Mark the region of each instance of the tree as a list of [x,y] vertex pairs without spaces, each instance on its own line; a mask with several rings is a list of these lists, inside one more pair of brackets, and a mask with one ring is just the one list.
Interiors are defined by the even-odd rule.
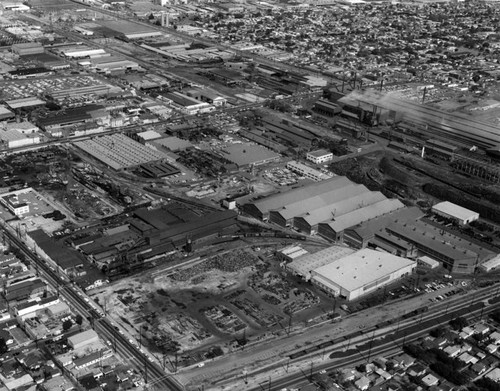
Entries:
[[449,322],[450,326],[455,330],[460,330],[468,325],[468,320],[463,317],[457,317]]
[[69,330],[72,326],[73,325],[72,321],[68,319],[63,322],[63,331],[65,331]]
[[0,355],[6,353],[8,350],[8,348],[4,339],[5,338],[0,338]]
[[80,327],[82,325],[83,321],[83,317],[79,314],[77,314],[75,318],[76,325],[77,323]]

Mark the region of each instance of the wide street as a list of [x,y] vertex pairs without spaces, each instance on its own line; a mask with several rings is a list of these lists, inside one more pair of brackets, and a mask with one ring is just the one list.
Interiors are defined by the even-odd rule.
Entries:
[[169,374],[165,373],[147,354],[141,352],[139,347],[133,342],[130,342],[121,330],[100,314],[100,310],[89,299],[85,297],[77,287],[63,279],[58,272],[35,254],[31,250],[23,241],[18,238],[15,232],[8,225],[3,225],[2,230],[5,236],[6,241],[18,248],[24,253],[27,259],[46,280],[58,291],[61,298],[69,304],[73,311],[88,319],[103,340],[110,341],[111,345],[120,356],[130,362],[133,367],[142,372],[146,383],[149,389],[153,390],[170,391],[183,390],[184,388],[178,381]]

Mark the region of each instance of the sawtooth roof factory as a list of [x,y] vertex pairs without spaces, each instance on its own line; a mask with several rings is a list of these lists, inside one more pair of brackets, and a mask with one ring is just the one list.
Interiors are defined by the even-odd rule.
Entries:
[[264,220],[268,220],[283,227],[292,227],[308,234],[318,233],[329,240],[336,241],[342,241],[344,230],[363,222],[395,211],[405,207],[398,199],[388,199],[381,193],[368,190],[365,186],[354,183],[347,178],[338,176],[327,180],[309,185],[283,193],[277,194],[245,204],[243,208],[247,213]]

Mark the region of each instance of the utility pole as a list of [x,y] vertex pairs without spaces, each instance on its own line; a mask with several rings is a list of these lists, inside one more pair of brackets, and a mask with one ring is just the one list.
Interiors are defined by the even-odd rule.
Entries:
[[372,347],[375,334],[375,330],[374,329],[371,340],[370,341],[368,356],[367,361],[369,363],[371,355]]

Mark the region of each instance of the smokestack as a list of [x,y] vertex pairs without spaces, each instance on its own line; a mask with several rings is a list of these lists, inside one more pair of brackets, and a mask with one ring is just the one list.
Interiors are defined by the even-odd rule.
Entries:
[[423,146],[422,149],[421,154],[421,158],[424,159],[425,153],[425,146]]

